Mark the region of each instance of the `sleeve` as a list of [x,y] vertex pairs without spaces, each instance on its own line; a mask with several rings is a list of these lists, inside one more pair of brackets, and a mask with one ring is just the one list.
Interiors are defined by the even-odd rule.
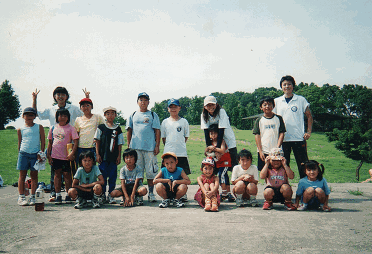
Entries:
[[119,177],[119,179],[124,180],[125,180],[125,175],[124,168],[123,166],[120,170]]
[[234,181],[238,178],[237,173],[238,169],[238,165],[234,166],[234,167],[232,171],[231,180],[232,181]]
[[260,135],[260,132],[259,123],[261,119],[261,117],[260,117],[258,118],[257,118],[254,124],[253,129],[253,134],[256,135]]
[[219,113],[219,117],[218,126],[220,128],[228,128],[232,127],[230,125],[229,118],[225,110],[221,108]]
[[40,120],[49,120],[50,114],[50,109],[48,108],[43,111],[37,111],[37,116],[38,116]]
[[302,196],[303,194],[303,190],[304,192],[303,187],[304,186],[302,181],[300,180],[298,184],[298,187],[296,191],[296,196]]
[[253,173],[254,179],[258,181],[259,179],[258,173],[258,169],[256,165],[254,165],[254,175]]
[[200,120],[201,124],[201,129],[208,129],[209,125],[208,123],[204,121],[203,114],[201,114],[201,122]]
[[129,128],[133,129],[133,115],[135,114],[131,114],[128,119],[126,123],[126,130],[130,129]]
[[122,132],[118,135],[118,145],[124,145],[125,143],[124,136]]
[[80,182],[80,177],[81,179],[80,174],[82,168],[80,167],[79,167],[76,172],[73,178],[79,180]]
[[285,124],[282,117],[278,115],[275,115],[279,118],[280,124],[279,129],[279,133],[285,133],[286,131]]
[[97,165],[92,166],[94,167],[95,173],[98,178],[99,175],[103,175],[102,174]]
[[48,134],[48,139],[51,140],[53,139],[53,132],[52,134],[53,127],[50,127]]
[[184,118],[185,124],[185,129],[184,127],[185,131],[184,136],[187,137],[189,137],[190,136],[189,125],[188,121],[185,119]]
[[327,182],[325,178],[323,178],[324,186],[324,191],[326,195],[329,195],[331,192]]
[[303,97],[302,96],[303,101],[302,99],[303,107],[303,113],[305,113],[307,107],[310,107],[310,103],[308,103],[308,101]]
[[101,139],[102,132],[100,128],[98,127],[96,130],[94,137],[94,139],[99,140]]
[[72,140],[79,139],[79,136],[75,128],[71,126],[71,128]]
[[166,138],[166,132],[165,123],[166,119],[164,120],[163,121],[161,125],[161,130],[160,128],[161,132],[161,138]]
[[152,127],[154,129],[159,129],[160,131],[160,121],[158,116],[154,111],[153,114],[154,118],[153,116]]

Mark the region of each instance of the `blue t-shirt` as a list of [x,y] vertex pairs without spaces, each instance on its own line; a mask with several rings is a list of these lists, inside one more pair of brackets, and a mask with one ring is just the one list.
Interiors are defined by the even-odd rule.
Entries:
[[321,188],[325,193],[327,195],[331,194],[330,193],[330,190],[327,183],[326,179],[323,176],[323,178],[320,182],[319,180],[313,181],[311,181],[307,178],[309,177],[305,177],[301,179],[300,179],[296,193],[297,196],[301,196],[301,200],[304,192],[307,188],[312,187],[315,189],[317,188]]
[[155,129],[160,129],[160,121],[158,115],[154,112],[149,111],[143,112],[136,111],[135,113],[130,116],[127,122],[126,127],[127,131],[130,127],[132,130],[132,135],[131,139],[130,148],[147,151],[154,151],[156,143],[155,136]]
[[164,168],[161,168],[162,174],[162,178],[165,179],[170,179],[171,181],[178,180],[184,179],[181,176],[181,174],[183,170],[182,168],[178,167],[176,168],[175,172],[172,172],[172,173],[168,171],[166,167],[162,167]]
[[79,167],[74,177],[74,179],[80,180],[79,181],[79,183],[82,184],[89,184],[97,181],[99,175],[102,175],[97,165],[93,165],[92,170],[88,173],[85,171],[83,167]]

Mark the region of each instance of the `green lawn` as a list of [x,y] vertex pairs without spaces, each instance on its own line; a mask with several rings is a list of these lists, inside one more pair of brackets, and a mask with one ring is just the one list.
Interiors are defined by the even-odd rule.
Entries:
[[[334,144],[327,141],[325,134],[321,133],[313,133],[308,143],[308,150],[309,158],[316,160],[324,165],[325,169],[325,177],[328,182],[340,183],[349,182],[357,182],[355,178],[355,170],[359,162],[346,158],[341,152],[334,148]],[[17,148],[17,134],[16,130],[2,130],[0,133],[0,141],[2,145],[0,149],[0,153],[3,157],[0,161],[0,172],[5,184],[9,185],[18,181],[18,173],[16,166],[18,153]],[[188,152],[190,167],[192,172],[189,176],[193,184],[196,184],[196,179],[200,174],[200,165],[203,158],[205,144],[204,141],[204,134],[199,126],[190,126],[190,137],[187,143]],[[252,163],[257,164],[257,155],[254,137],[251,130],[240,130],[234,129],[237,141],[237,147],[238,151],[244,148],[251,151],[254,158]],[[369,178],[368,169],[372,168],[372,164],[364,163],[360,171],[360,177],[361,181]],[[39,173],[39,181],[43,181],[49,184],[50,172],[49,164],[46,170]],[[295,177],[294,182],[298,182],[298,173],[294,158],[292,156],[291,161],[292,168],[297,176]],[[159,153],[158,157],[159,165],[161,160]],[[124,135],[126,138],[126,133],[123,127]],[[163,144],[159,150],[163,151]],[[47,127],[45,132],[48,133]],[[122,163],[119,168],[124,164]]]

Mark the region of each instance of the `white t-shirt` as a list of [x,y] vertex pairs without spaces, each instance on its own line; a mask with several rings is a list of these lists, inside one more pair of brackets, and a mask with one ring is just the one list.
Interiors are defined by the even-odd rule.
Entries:
[[178,156],[183,157],[187,157],[187,153],[186,146],[185,137],[189,137],[189,124],[187,120],[183,118],[179,118],[177,121],[173,121],[170,117],[162,121],[161,128],[161,138],[166,138],[164,149],[164,153],[169,152],[174,152]]
[[[37,113],[40,120],[49,120],[50,124],[50,126],[54,126],[56,124],[56,120],[55,118],[56,112],[59,108],[57,104],[55,105],[54,105],[50,108],[45,109],[44,111],[38,111]],[[68,103],[66,103],[65,110],[66,108],[69,112],[70,114],[70,120],[69,124],[72,126],[74,126],[76,118],[82,116],[83,114],[79,107],[76,106]]]
[[223,138],[226,143],[228,148],[230,149],[236,147],[236,142],[234,133],[230,125],[229,118],[225,110],[221,108],[219,114],[215,117],[213,117],[208,114],[208,118],[209,117],[207,122],[204,121],[203,114],[201,114],[201,129],[208,129],[209,126],[213,124],[218,124],[218,128],[224,128],[224,136]]
[[294,141],[304,141],[303,136],[305,132],[304,118],[304,114],[306,110],[306,108],[310,105],[304,97],[294,94],[292,99],[287,103],[284,95],[275,99],[275,107],[272,112],[282,116],[286,127],[286,131],[283,142]]
[[94,147],[93,143],[94,139],[94,136],[97,129],[98,125],[106,123],[101,115],[93,114],[91,118],[89,119],[84,116],[79,117],[76,119],[74,127],[79,134],[79,142],[78,147],[83,148],[90,148]]
[[258,169],[256,165],[252,165],[246,170],[245,170],[240,166],[242,165],[235,165],[232,171],[231,181],[235,181],[237,179],[241,176],[246,174],[253,175],[254,179],[258,181],[259,180],[258,173]]

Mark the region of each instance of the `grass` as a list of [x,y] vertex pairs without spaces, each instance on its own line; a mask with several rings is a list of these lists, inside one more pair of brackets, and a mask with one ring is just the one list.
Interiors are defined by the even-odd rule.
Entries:
[[358,196],[358,195],[363,196],[363,192],[361,191],[359,191],[358,187],[357,190],[347,190],[349,194],[353,195]]
[[[331,183],[356,183],[355,170],[360,161],[354,161],[345,157],[342,152],[338,151],[334,146],[334,143],[329,143],[324,133],[313,133],[308,143],[308,154],[310,159],[316,160],[324,165],[325,169],[324,177]],[[2,145],[0,149],[1,158],[0,163],[0,174],[4,180],[4,184],[10,185],[18,181],[18,172],[16,168],[18,152],[17,149],[17,134],[16,130],[2,130],[0,133],[0,141]],[[192,172],[189,176],[193,184],[196,184],[196,179],[200,174],[200,165],[203,158],[205,144],[204,139],[204,134],[199,126],[194,125],[190,127],[190,136],[187,145],[187,149],[190,167]],[[251,130],[242,130],[234,129],[236,137],[238,151],[244,148],[251,151],[253,155],[253,164],[257,164],[257,155],[254,137]],[[364,163],[360,171],[360,182],[370,177],[368,171],[372,166],[372,164]],[[39,180],[49,184],[50,174],[50,168],[48,164],[46,170],[39,173]],[[292,182],[299,182],[298,172],[294,157],[292,154],[291,161],[292,168],[296,176]],[[160,151],[163,151],[164,146],[161,143]],[[161,158],[159,153],[158,160],[160,166]],[[126,138],[126,132],[123,127],[124,135]],[[121,163],[118,168],[120,168],[125,164]],[[48,127],[44,131],[48,134]],[[263,179],[259,181],[263,184]]]

